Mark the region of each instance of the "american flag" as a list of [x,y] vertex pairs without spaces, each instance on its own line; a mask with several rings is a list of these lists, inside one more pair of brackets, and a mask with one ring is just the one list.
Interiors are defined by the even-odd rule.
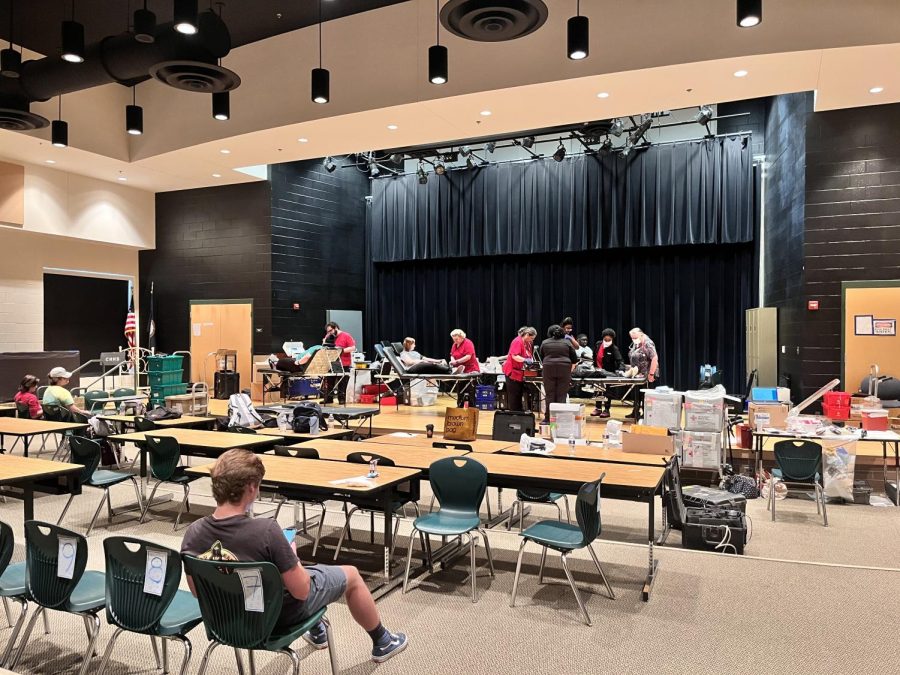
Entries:
[[127,316],[125,322],[124,333],[130,351],[134,349],[136,341],[136,318],[134,310],[134,306],[133,295],[130,299]]

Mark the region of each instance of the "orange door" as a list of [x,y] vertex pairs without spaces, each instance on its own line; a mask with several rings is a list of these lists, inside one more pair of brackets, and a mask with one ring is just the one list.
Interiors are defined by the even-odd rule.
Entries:
[[249,388],[251,379],[252,343],[252,302],[244,301],[224,301],[191,301],[191,380],[195,382],[204,381],[212,388],[214,383],[214,374],[218,367],[214,354],[219,349],[237,350],[237,371],[240,375],[241,388]]

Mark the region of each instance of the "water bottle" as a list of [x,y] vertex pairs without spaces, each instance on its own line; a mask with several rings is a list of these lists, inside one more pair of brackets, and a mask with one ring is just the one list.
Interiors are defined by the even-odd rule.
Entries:
[[576,453],[576,446],[574,437],[570,437],[568,441],[569,449],[569,456],[574,457]]

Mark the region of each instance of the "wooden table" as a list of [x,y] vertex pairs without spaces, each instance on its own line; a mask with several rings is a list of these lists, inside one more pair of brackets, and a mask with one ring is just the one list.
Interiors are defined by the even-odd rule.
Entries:
[[[610,463],[665,467],[668,459],[660,455],[629,452],[624,452],[620,449],[609,448],[592,445],[575,445],[575,455],[570,455],[568,446],[560,443],[551,454],[543,455],[549,458],[558,458],[606,462]],[[501,451],[505,454],[512,454],[521,455],[530,453],[520,453],[518,445]]]
[[[419,480],[421,473],[415,469],[395,467],[379,467],[379,477],[370,479],[372,487],[356,487],[345,485],[336,485],[333,481],[364,476],[368,473],[368,466],[335,461],[292,458],[270,455],[259,455],[267,470],[262,484],[268,489],[276,491],[290,500],[295,493],[299,497],[312,492],[336,499],[346,500],[348,495],[370,497],[382,509],[384,516],[384,575],[387,586],[378,590],[383,593],[402,582],[401,578],[390,581],[389,557],[393,534],[392,520],[393,516],[392,503],[398,499],[399,488],[409,482],[409,498],[415,501],[419,499]],[[187,468],[188,473],[198,475],[208,475],[213,464]]]
[[8,435],[23,438],[24,444],[24,457],[28,456],[29,443],[32,436],[54,433],[60,433],[85,429],[89,425],[81,423],[57,422],[19,418],[0,418],[0,446],[3,445],[4,436]]
[[374,436],[364,440],[363,442],[369,444],[387,445],[397,447],[434,448],[436,443],[443,443],[469,446],[473,452],[488,453],[500,452],[509,449],[518,450],[518,441],[501,441],[478,439],[471,441],[454,441],[446,440],[441,437],[428,438],[424,435],[408,436],[397,436],[389,434],[388,435]]
[[482,463],[488,471],[488,484],[497,487],[544,489],[569,494],[577,494],[582,484],[596,480],[605,473],[600,493],[602,498],[607,498],[646,502],[648,506],[648,529],[649,557],[648,572],[642,592],[642,600],[648,601],[655,581],[658,567],[658,560],[654,559],[655,531],[655,496],[663,490],[665,467],[610,463],[599,461],[562,460],[558,458],[500,453],[474,453],[467,456]]
[[[152,421],[157,426],[163,428],[198,427],[202,427],[213,423],[216,418],[199,416],[183,415],[179,418]],[[112,414],[101,414],[100,417],[105,420],[117,423],[129,427],[134,427],[136,415]]]
[[353,430],[344,427],[340,427],[326,431],[321,431],[314,434],[297,432],[275,428],[262,428],[256,430],[257,434],[269,436],[279,436],[289,443],[300,442],[323,439],[336,439],[347,438],[353,435]]
[[0,417],[5,416],[11,417],[15,417],[17,413],[17,410],[15,402],[8,402],[6,403],[0,403]]
[[[464,456],[468,452],[463,450],[408,447],[394,447],[386,445],[378,445],[356,442],[332,440],[323,440],[314,442],[304,443],[304,447],[312,447],[318,452],[320,459],[345,461],[348,455],[355,452],[372,453],[380,455],[393,461],[396,466],[419,469],[426,473],[432,462],[448,457]],[[366,465],[358,465],[366,472]]]
[[76,493],[81,488],[77,481],[77,476],[84,467],[79,465],[35,458],[19,457],[4,454],[0,456],[0,485],[14,485],[20,487],[23,491],[22,497],[24,509],[24,517],[25,521],[34,519],[34,494],[35,484],[39,482],[51,482],[55,480],[57,484],[63,486],[69,493]]

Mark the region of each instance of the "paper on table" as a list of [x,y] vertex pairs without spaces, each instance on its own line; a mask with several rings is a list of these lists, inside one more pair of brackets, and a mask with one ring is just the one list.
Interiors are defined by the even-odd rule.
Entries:
[[414,438],[418,435],[416,434],[405,432],[397,432],[390,434],[391,437],[410,438]]
[[345,485],[349,487],[375,487],[376,483],[365,476],[357,476],[359,477],[354,477],[329,481],[330,484],[335,485]]

